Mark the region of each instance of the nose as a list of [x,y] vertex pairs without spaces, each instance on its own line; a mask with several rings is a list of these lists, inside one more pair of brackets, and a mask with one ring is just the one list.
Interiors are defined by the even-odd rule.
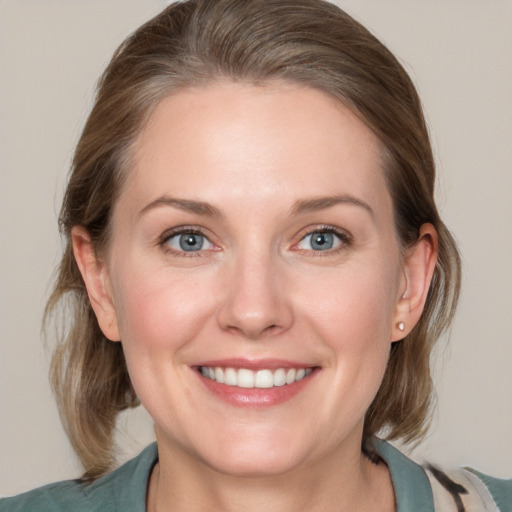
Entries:
[[240,255],[230,268],[228,281],[222,295],[223,299],[218,315],[218,320],[221,328],[251,340],[263,339],[287,331],[293,323],[293,314],[290,298],[287,293],[286,274],[283,264],[270,254],[265,254]]

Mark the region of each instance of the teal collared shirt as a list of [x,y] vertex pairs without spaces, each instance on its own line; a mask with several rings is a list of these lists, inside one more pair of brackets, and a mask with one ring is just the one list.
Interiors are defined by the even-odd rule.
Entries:
[[376,447],[379,454],[384,460],[388,466],[393,484],[396,500],[396,512],[434,512],[434,503],[433,496],[429,480],[423,468],[408,458],[398,450],[388,443],[383,441],[378,441]]
[[[145,512],[147,485],[152,470],[158,459],[157,445],[153,443],[144,450],[139,455],[111,473],[89,484],[76,480],[66,481],[48,485],[11,498],[0,499],[0,512]],[[411,460],[391,445],[383,441],[377,441],[376,449],[389,467],[396,497],[397,512],[434,512],[434,500],[430,482],[423,468]],[[500,480],[472,471],[485,486],[496,505],[495,510],[502,512],[512,512],[512,480]]]

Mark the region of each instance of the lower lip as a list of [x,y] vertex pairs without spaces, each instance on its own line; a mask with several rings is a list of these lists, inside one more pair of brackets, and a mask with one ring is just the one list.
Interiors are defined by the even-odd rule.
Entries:
[[244,388],[222,384],[203,376],[200,372],[196,371],[196,373],[208,390],[226,402],[237,407],[260,408],[270,407],[278,405],[290,400],[301,392],[312,380],[318,372],[318,369],[314,369],[311,373],[301,380],[287,385],[268,388]]

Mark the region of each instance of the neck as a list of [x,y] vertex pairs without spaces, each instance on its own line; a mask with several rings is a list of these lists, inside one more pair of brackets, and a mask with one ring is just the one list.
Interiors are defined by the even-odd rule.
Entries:
[[168,450],[159,443],[160,459],[151,476],[148,491],[147,512],[198,512],[206,510],[221,510],[225,512],[245,511],[290,512],[321,510],[327,512],[362,512],[378,510],[382,512],[393,512],[395,508],[393,489],[388,469],[384,463],[373,464],[358,450],[341,458],[331,457],[310,463],[304,467],[297,467],[283,474],[248,476],[237,476],[219,472],[178,449]]

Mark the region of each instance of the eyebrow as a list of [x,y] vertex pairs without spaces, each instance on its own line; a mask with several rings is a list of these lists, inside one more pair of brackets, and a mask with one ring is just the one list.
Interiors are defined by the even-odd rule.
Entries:
[[[360,199],[350,195],[333,195],[335,196],[316,197],[300,200],[294,203],[290,211],[292,215],[297,215],[314,212],[329,208],[339,204],[351,204],[362,208],[368,212],[372,218],[376,218],[374,212],[368,204]],[[153,209],[164,206],[171,207],[209,217],[222,217],[220,210],[208,203],[199,201],[175,198],[167,196],[161,196],[150,203],[140,210],[137,217],[139,217]]]
[[163,206],[175,208],[185,211],[191,212],[199,215],[211,217],[222,217],[221,212],[216,208],[208,203],[199,201],[175,198],[167,196],[161,196],[147,205],[139,211],[138,216],[139,217],[151,210]]
[[299,214],[315,212],[321,210],[326,209],[339,204],[348,204],[360,207],[367,211],[374,220],[375,218],[375,214],[372,208],[367,203],[356,197],[350,195],[346,195],[339,195],[316,197],[300,200],[293,205],[291,209],[291,213],[296,215]]

